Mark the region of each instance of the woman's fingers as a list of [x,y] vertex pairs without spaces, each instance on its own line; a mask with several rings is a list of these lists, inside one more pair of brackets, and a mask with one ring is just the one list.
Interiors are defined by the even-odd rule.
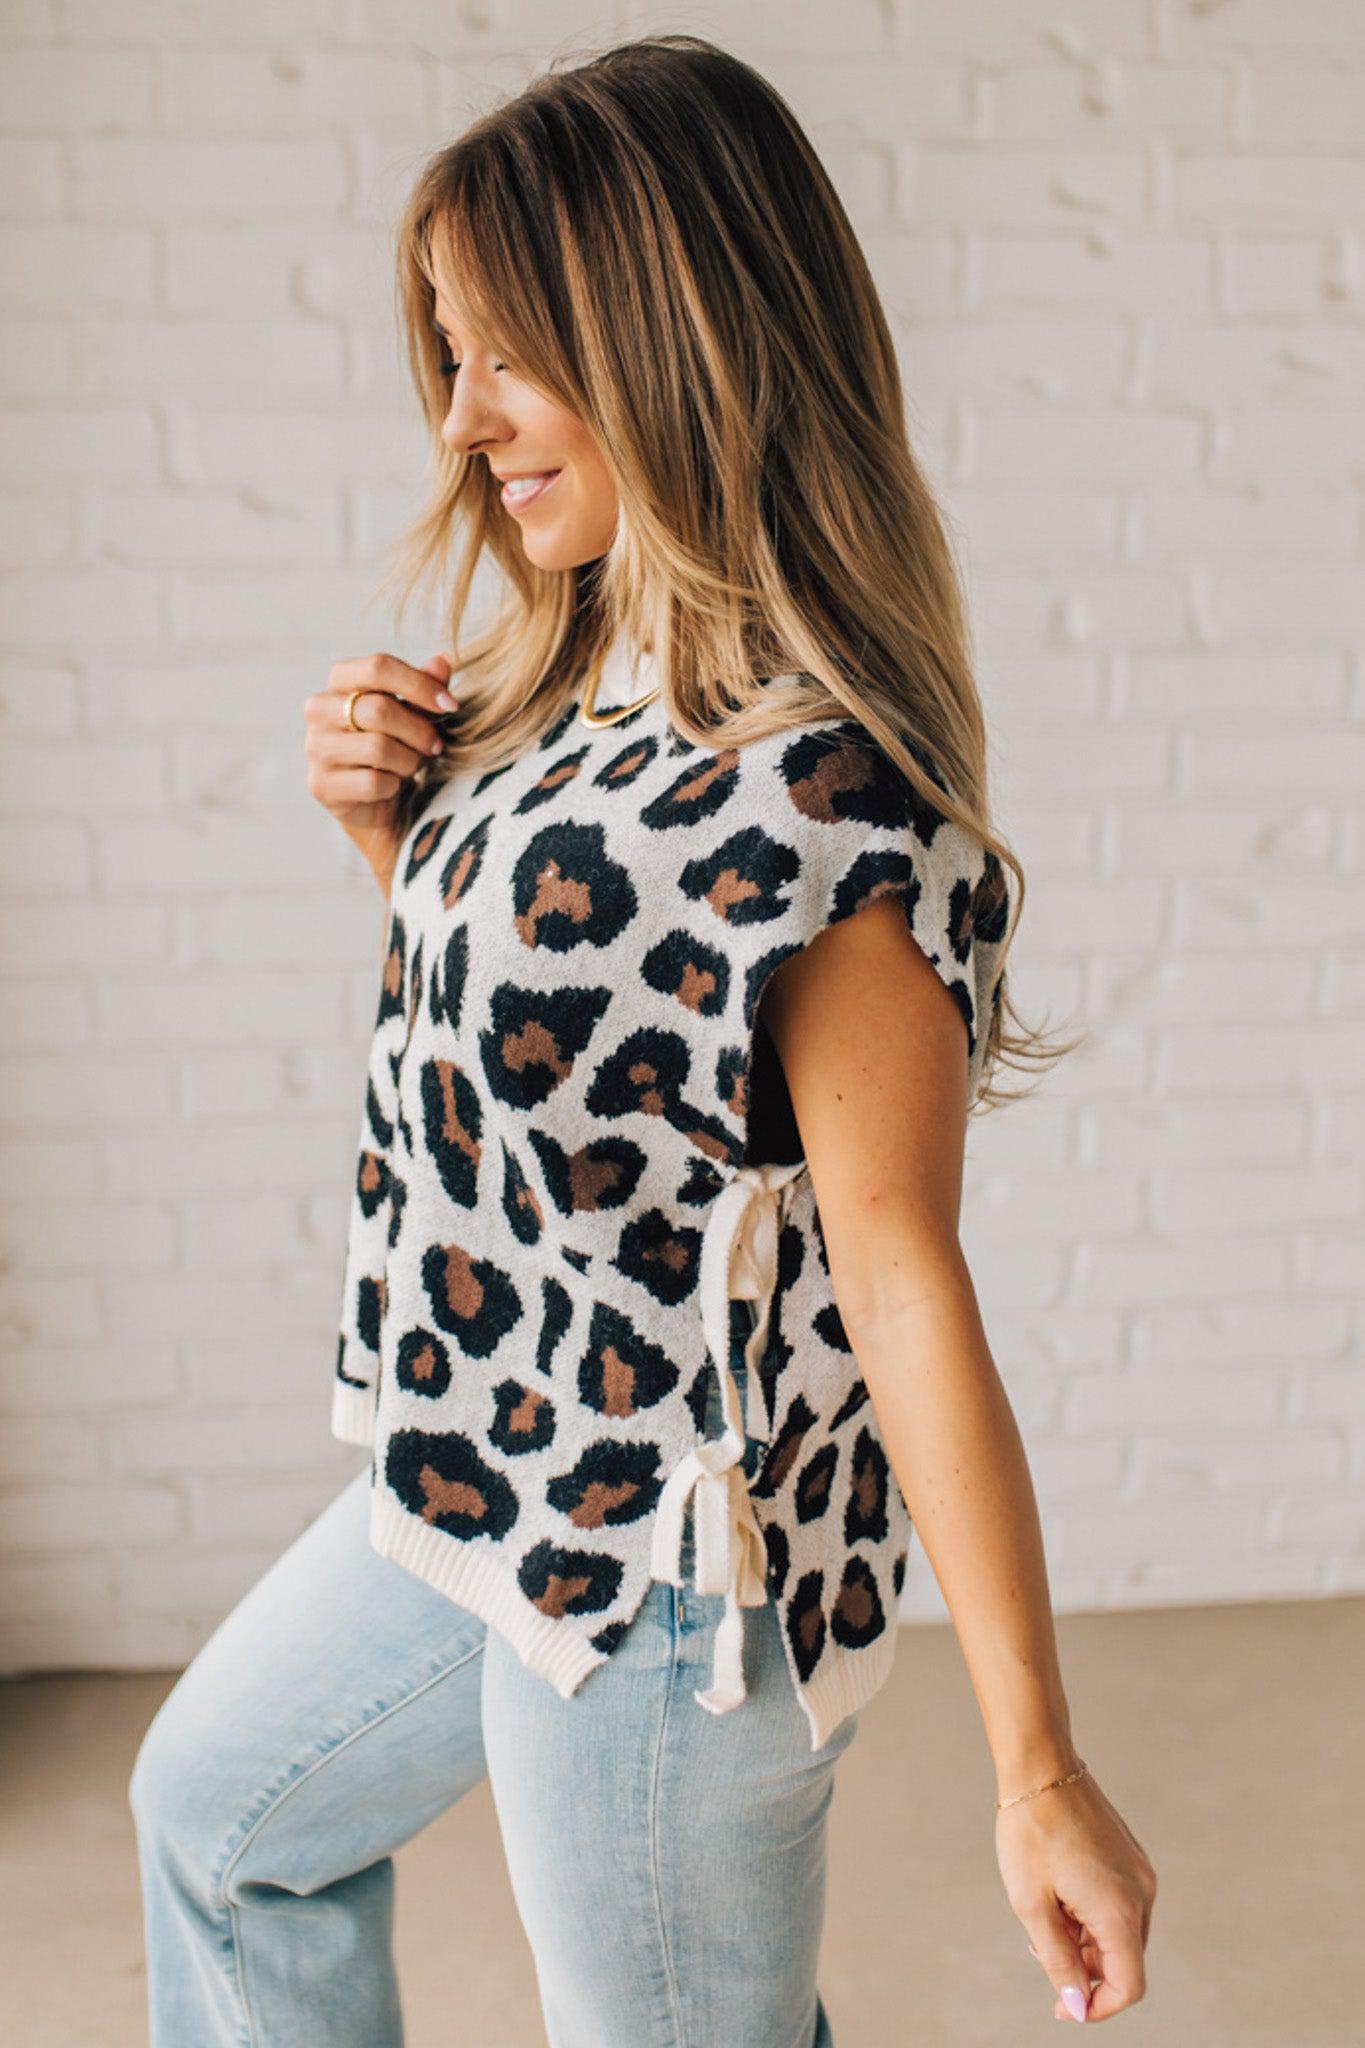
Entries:
[[445,751],[435,721],[449,716],[454,702],[446,690],[452,664],[442,652],[421,669],[388,654],[378,653],[335,663],[324,688],[305,699],[305,752],[309,766],[308,791],[350,830],[358,825],[358,812],[367,811],[366,832],[379,825],[384,807],[390,809],[402,783],[414,775],[424,760]]
[[417,667],[389,654],[376,653],[336,663],[329,675],[328,690],[344,695],[355,689],[377,692],[407,702],[437,718],[448,712],[451,706],[443,701],[451,664],[444,654],[433,657],[431,663],[423,667]]

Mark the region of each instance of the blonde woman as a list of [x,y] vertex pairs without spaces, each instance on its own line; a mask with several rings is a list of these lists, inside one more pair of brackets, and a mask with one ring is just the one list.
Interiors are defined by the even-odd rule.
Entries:
[[[1037,1513],[1019,1435],[984,1337],[957,1233],[967,1114],[1004,1101],[996,1071],[1056,1057],[1011,1009],[1004,970],[1024,877],[989,821],[986,737],[950,547],[907,441],[894,347],[868,269],[829,181],[787,106],[756,73],[704,40],[661,35],[543,75],[424,165],[399,230],[400,318],[437,461],[433,494],[396,569],[404,600],[430,575],[448,596],[451,657],[342,659],[305,709],[310,791],[368,857],[388,908],[342,1283],[330,1426],[371,1460],[228,1617],[178,1681],[144,1738],[130,1788],[142,1862],[153,2038],[158,2047],[392,2048],[403,2036],[390,1944],[394,1851],[487,1774],[554,2048],[829,2048],[831,2023],[815,1982],[834,1771],[889,1670],[914,1529],[951,1608],[996,1768],[999,1871],[1060,2017],[1108,2019],[1142,1997],[1154,1871],[1078,1750],[1060,1677]],[[491,555],[506,589],[495,623],[470,637],[465,615],[475,569]]]

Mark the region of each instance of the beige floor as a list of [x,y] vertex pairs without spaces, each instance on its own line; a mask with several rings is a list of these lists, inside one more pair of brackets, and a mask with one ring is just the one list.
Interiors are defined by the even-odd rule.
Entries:
[[[1148,1996],[1112,2023],[1121,2038],[1164,2048],[1365,2048],[1365,1600],[1344,1599],[1060,1618],[1063,1665],[1080,1750],[1153,1858],[1162,1884],[1148,1947]],[[993,1857],[993,1779],[974,1700],[950,1629],[907,1629],[891,1682],[869,1708],[840,1774],[832,1811],[830,1890],[821,1982],[839,2048],[1021,2048],[1056,2038],[1052,1997],[1005,1898]],[[126,1779],[138,1741],[172,1675],[28,1678],[0,1685],[0,1942],[5,2048],[141,2048],[147,2042],[139,1909]],[[399,1855],[397,1948],[410,2048],[544,2048],[532,1969],[504,1871],[486,1784]]]

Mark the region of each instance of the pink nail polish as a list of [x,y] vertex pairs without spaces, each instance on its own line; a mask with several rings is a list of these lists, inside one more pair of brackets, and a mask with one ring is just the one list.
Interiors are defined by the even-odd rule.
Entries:
[[1086,2019],[1088,2002],[1086,1995],[1078,1986],[1069,1985],[1062,1988],[1060,1995],[1063,2003],[1073,2019],[1082,2022]]

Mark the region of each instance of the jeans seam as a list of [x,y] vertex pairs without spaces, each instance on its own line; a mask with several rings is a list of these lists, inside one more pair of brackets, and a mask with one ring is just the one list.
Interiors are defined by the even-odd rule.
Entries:
[[226,1860],[211,1886],[226,1914],[232,1954],[232,1973],[246,2026],[248,2048],[261,2048],[251,2010],[242,1968],[242,1946],[235,1902],[229,1896],[228,1887],[232,1870],[268,1821],[277,1815],[293,1792],[364,1734],[372,1730],[483,1652],[485,1642],[481,1642],[410,1690],[342,1737],[273,1795]]
[[676,1626],[671,1634],[671,1657],[650,1784],[648,1820],[650,1848],[650,1865],[656,1920],[664,1963],[665,1981],[677,2048],[684,2048],[676,1973],[664,1910],[659,1864],[658,1792],[666,1736],[679,1674],[679,1638]]

